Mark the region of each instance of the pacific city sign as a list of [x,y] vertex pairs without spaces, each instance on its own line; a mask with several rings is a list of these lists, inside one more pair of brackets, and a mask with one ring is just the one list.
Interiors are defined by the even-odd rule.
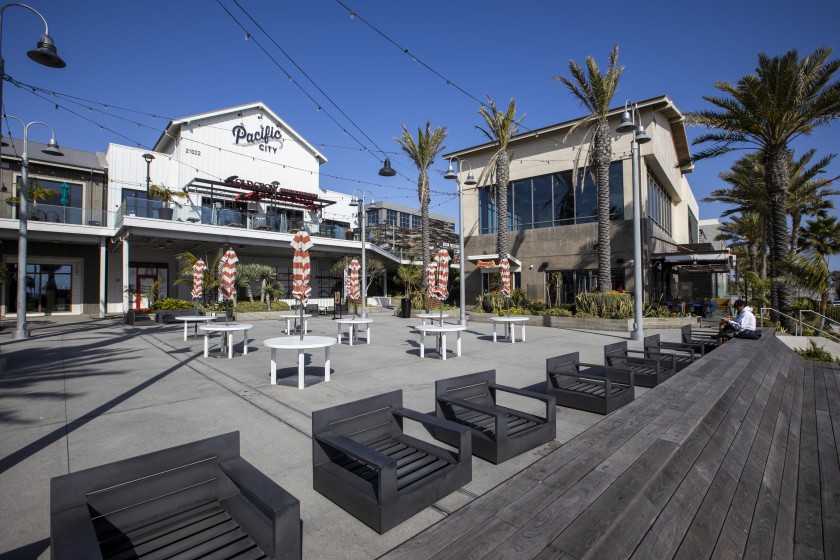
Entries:
[[[259,131],[249,132],[243,124],[239,124],[232,128],[232,134],[234,138],[234,144],[239,145],[259,145],[260,151],[274,153],[283,148],[284,140],[281,129],[270,125],[265,126],[261,125]],[[272,142],[280,143],[277,147],[268,145]]]

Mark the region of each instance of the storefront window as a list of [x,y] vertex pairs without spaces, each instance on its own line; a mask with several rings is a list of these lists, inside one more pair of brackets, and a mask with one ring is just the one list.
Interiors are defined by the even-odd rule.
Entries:
[[[39,179],[30,179],[30,189],[34,189],[44,193],[49,193],[47,197],[37,199],[30,209],[30,219],[36,221],[79,224],[83,224],[83,185],[64,181],[57,181],[37,178]],[[18,190],[20,187],[20,177],[18,177]]]
[[[72,301],[72,265],[48,264],[26,264],[26,312],[70,312]],[[6,300],[8,312],[17,313],[17,266],[14,262],[8,265],[13,279],[9,284],[9,289]]]

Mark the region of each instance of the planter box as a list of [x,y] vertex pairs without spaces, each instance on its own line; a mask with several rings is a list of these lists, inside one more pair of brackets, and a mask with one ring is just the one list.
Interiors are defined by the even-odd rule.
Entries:
[[[557,328],[579,329],[624,332],[633,332],[633,319],[609,319],[527,315],[530,319],[527,326],[543,326]],[[699,325],[701,317],[659,318],[644,318],[644,329],[676,329],[688,324]],[[489,323],[494,314],[469,312],[469,321]]]

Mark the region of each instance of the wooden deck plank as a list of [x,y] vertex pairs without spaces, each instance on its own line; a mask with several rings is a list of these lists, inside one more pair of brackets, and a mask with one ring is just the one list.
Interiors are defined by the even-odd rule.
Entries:
[[840,364],[830,362],[823,365],[823,369],[831,420],[835,441],[835,447],[838,452],[838,460],[840,460],[840,382],[837,381],[840,376]]
[[813,362],[806,361],[804,365],[805,369],[804,378],[802,416],[800,438],[800,465],[798,485],[794,543],[794,556],[798,558],[823,558],[821,515],[821,501],[819,483],[819,463],[817,443],[813,366]]
[[737,484],[729,469],[721,468],[727,459],[731,460],[745,417],[756,413],[753,403],[760,398],[762,388],[767,386],[778,372],[772,369],[776,354],[768,353],[762,360],[706,446],[672,497],[640,543],[633,556],[639,558],[661,558],[674,556],[692,559],[702,557],[702,547],[708,547],[710,537],[713,545],[718,533],[719,525],[716,518],[720,518],[719,507],[727,507]]
[[452,559],[465,560],[480,559],[504,541],[516,531],[516,527],[508,524],[496,517],[491,517],[488,521],[462,536],[452,544],[431,557],[431,560],[447,560]]
[[822,510],[823,545],[827,556],[833,553],[840,554],[840,468],[829,406],[827,390],[829,384],[826,380],[826,369],[822,362],[814,364],[815,399],[820,476],[820,483]]

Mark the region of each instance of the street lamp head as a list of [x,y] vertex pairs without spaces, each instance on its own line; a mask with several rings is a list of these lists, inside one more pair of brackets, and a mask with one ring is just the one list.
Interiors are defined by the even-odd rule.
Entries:
[[47,145],[46,149],[42,149],[42,152],[48,155],[57,156],[62,156],[64,155],[60,150],[59,146],[53,137],[51,138]]
[[635,139],[638,144],[643,144],[647,143],[651,141],[650,137],[646,135],[643,125],[639,124],[636,129],[635,135]]
[[445,179],[451,180],[457,178],[456,174],[453,168],[452,161],[453,160],[449,160],[449,166],[443,177]]
[[42,65],[53,68],[62,68],[66,67],[66,63],[58,54],[52,38],[48,35],[44,34],[41,38],[34,50],[28,51],[27,55],[32,60]]
[[464,185],[469,186],[473,186],[477,185],[477,182],[472,171],[468,171],[467,177],[464,183]]
[[150,162],[156,158],[152,155],[153,154],[148,153],[146,153],[142,155],[142,158],[148,163],[152,163]]
[[617,128],[615,132],[622,133],[627,133],[633,131],[635,128],[631,115],[628,109],[625,106],[625,110],[621,117],[621,122]]
[[383,167],[379,171],[379,175],[387,177],[395,176],[396,172],[391,166],[390,159],[386,156]]

